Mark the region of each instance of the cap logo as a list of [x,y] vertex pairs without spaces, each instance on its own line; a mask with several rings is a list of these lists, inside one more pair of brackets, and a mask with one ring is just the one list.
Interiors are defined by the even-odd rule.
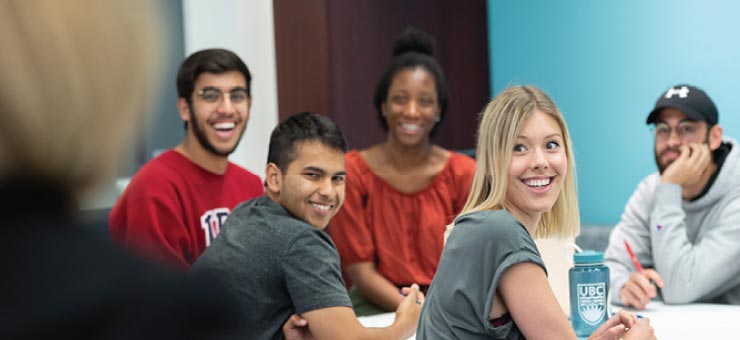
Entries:
[[679,88],[669,88],[664,97],[667,99],[669,99],[675,95],[678,95],[680,99],[681,98],[686,98],[688,95],[690,91],[688,87],[687,86],[683,86]]

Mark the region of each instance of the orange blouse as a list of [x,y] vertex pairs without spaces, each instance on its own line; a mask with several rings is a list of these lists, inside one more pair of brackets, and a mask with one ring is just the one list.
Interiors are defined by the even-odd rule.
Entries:
[[375,261],[377,271],[395,285],[404,286],[414,283],[425,286],[430,284],[436,270],[443,246],[443,235],[445,228],[461,210],[466,200],[475,170],[475,160],[465,155],[452,152],[442,171],[424,188],[417,192],[409,194],[400,192],[376,175],[357,151],[353,150],[345,155],[347,175],[346,184],[346,198],[343,206],[330,223],[329,232],[337,247],[343,268],[350,264]]

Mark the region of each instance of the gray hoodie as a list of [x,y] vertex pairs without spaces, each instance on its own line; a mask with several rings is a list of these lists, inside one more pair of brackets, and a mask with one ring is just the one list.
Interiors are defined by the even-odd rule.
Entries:
[[726,158],[714,183],[706,194],[697,200],[690,202],[682,200],[680,185],[662,183],[659,172],[654,173],[642,180],[626,205],[620,221],[613,230],[605,255],[605,262],[610,269],[612,302],[620,303],[619,291],[635,269],[625,248],[624,239],[629,242],[637,258],[643,267],[652,267],[659,273],[664,281],[662,295],[664,302],[676,304],[698,302],[740,304],[740,147],[736,140],[726,137],[724,141],[733,146]]

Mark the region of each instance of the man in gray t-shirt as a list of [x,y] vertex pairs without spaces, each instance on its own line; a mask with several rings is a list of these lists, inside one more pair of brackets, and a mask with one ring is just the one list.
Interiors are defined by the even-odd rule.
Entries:
[[[266,188],[264,196],[241,204],[234,209],[211,246],[201,256],[191,268],[191,272],[209,272],[219,278],[230,290],[240,305],[250,338],[269,339],[281,339],[283,335],[296,339],[312,337],[316,339],[350,339],[360,337],[374,339],[405,339],[413,334],[421,307],[416,302],[423,302],[423,296],[416,285],[403,289],[406,295],[396,313],[396,320],[392,326],[381,329],[365,329],[356,318],[342,280],[338,254],[332,241],[323,230],[343,204],[345,179],[344,155],[346,144],[338,128],[327,118],[311,113],[302,113],[290,117],[276,127],[271,136],[265,179]],[[307,321],[307,327],[299,327],[298,323],[286,322],[293,314],[300,314],[299,322]]]
[[234,209],[217,239],[198,260],[192,270],[197,271],[202,270],[215,271],[225,282],[240,303],[241,310],[251,334],[270,334],[270,338],[280,338],[282,325],[294,312],[299,314],[321,308],[337,306],[352,307],[342,280],[338,256],[333,243],[327,234],[309,224],[294,217],[282,206],[266,195],[241,204]]

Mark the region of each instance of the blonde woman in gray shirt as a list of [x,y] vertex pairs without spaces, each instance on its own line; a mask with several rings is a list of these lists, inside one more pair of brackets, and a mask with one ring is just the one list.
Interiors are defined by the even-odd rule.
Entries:
[[[487,107],[481,117],[478,134],[477,167],[469,197],[461,213],[454,223],[424,305],[417,334],[418,339],[577,339],[548,282],[546,269],[532,237],[573,236],[578,232],[579,221],[572,147],[568,131],[561,113],[549,97],[539,89],[529,86],[516,86],[504,90]],[[648,319],[638,319],[632,314],[620,312],[597,329],[589,339],[655,339]]]

